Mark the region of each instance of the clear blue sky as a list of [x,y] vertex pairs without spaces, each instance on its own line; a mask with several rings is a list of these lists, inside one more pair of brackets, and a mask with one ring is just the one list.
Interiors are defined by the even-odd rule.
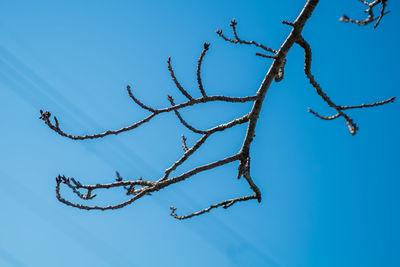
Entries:
[[[95,133],[126,126],[146,115],[127,96],[125,86],[130,83],[142,101],[155,107],[168,106],[167,94],[173,95],[178,103],[183,100],[167,73],[167,58],[171,55],[176,74],[186,89],[198,97],[195,70],[204,40],[212,44],[203,64],[203,82],[208,93],[235,96],[253,95],[257,90],[271,61],[256,57],[254,48],[234,46],[219,39],[214,30],[221,28],[228,36],[230,19],[237,18],[239,35],[245,39],[253,39],[278,49],[291,28],[281,24],[281,20],[293,20],[304,5],[304,0],[266,1],[212,0],[198,1],[43,1],[0,1],[0,108],[1,120],[0,143],[0,266],[150,266],[280,266],[285,267],[400,266],[400,219],[399,212],[400,196],[399,153],[400,149],[399,100],[387,106],[350,112],[360,128],[357,136],[351,136],[343,120],[321,121],[306,111],[310,107],[328,115],[333,113],[309,85],[303,72],[303,52],[298,46],[290,50],[284,80],[271,86],[262,110],[251,152],[253,178],[263,193],[262,204],[251,201],[185,221],[178,221],[169,216],[169,205],[175,205],[180,213],[189,213],[225,199],[250,193],[245,181],[234,178],[237,166],[233,164],[198,176],[145,198],[121,210],[106,212],[88,212],[65,206],[55,199],[55,178],[59,173],[78,178],[85,183],[112,182],[117,169],[125,179],[156,178],[182,154],[180,136],[185,134],[192,145],[198,137],[187,132],[173,114],[163,115],[137,130],[100,140],[74,141],[61,137],[47,128],[39,118],[39,109],[49,110],[58,117],[62,128],[73,134]],[[337,103],[350,105],[373,102],[399,95],[398,85],[400,36],[398,27],[400,4],[394,0],[388,2],[390,13],[377,29],[341,23],[337,20],[343,13],[358,18],[364,17],[359,1],[321,1],[303,31],[313,49],[313,72],[324,89]],[[180,172],[237,152],[243,140],[245,128],[240,126],[230,131],[215,135]],[[208,127],[228,121],[250,109],[250,104],[219,105],[210,104],[182,112],[196,127]],[[124,198],[123,191],[104,192],[101,203],[116,203]]]

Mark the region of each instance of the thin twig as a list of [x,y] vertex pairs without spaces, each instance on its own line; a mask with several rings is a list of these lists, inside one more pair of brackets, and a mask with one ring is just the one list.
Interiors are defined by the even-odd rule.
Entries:
[[133,99],[134,102],[142,108],[151,112],[154,113],[156,112],[156,110],[152,108],[145,105],[136,98],[133,94],[131,90],[131,88],[128,84],[126,88],[131,99]]
[[201,210],[190,214],[181,216],[176,214],[175,211],[178,209],[172,206],[170,208],[171,212],[170,215],[179,220],[182,220],[191,218],[205,213],[210,211],[215,208],[221,207],[221,206],[226,209],[227,208],[231,207],[235,203],[249,200],[257,198],[255,194],[251,195],[236,198],[223,201],[219,203],[211,205],[207,208]]
[[374,107],[386,104],[394,101],[396,97],[392,97],[386,100],[377,102],[370,104],[365,104],[350,106],[343,106],[339,107],[343,110],[350,109],[356,109],[370,107]]
[[[369,15],[363,20],[359,20],[353,19],[344,14],[339,20],[343,22],[349,22],[362,26],[367,25],[375,21],[374,28],[376,28],[379,24],[384,15],[385,15],[391,12],[389,11],[385,11],[386,7],[386,4],[387,0],[376,0],[370,3],[366,1],[362,0],[359,0],[368,7],[365,11]],[[374,16],[373,9],[378,4],[382,5],[379,16]]]
[[193,100],[192,96],[188,93],[187,92],[181,85],[177,79],[174,73],[174,71],[171,64],[171,57],[169,57],[168,60],[168,69],[170,73],[171,77],[179,91],[185,96],[189,99],[187,100]]
[[253,45],[257,47],[261,48],[266,51],[275,54],[278,52],[277,50],[270,48],[260,43],[253,41],[247,41],[243,40],[238,37],[236,27],[237,23],[235,19],[233,19],[230,25],[232,28],[232,29],[235,39],[231,39],[225,36],[222,32],[222,30],[217,30],[216,33],[222,38],[226,41],[231,43],[238,44]]
[[355,123],[352,118],[351,118],[340,109],[340,106],[337,106],[330,98],[326,93],[324,93],[321,87],[316,81],[314,77],[311,73],[312,54],[310,45],[300,36],[298,40],[296,42],[304,49],[305,55],[305,62],[304,71],[311,84],[316,90],[317,94],[321,96],[324,101],[331,107],[335,109],[336,109],[340,116],[344,117],[347,123],[349,130],[349,132],[353,135],[357,133],[358,127]]
[[[174,110],[175,115],[176,115],[182,124],[187,128],[195,133],[201,134],[205,134],[207,132],[200,130],[199,130],[195,128],[189,124],[183,119],[178,110]],[[172,96],[168,96],[168,100],[169,100],[172,106],[175,106],[175,104]]]
[[113,210],[122,208],[130,204],[144,196],[156,191],[158,191],[166,187],[171,185],[185,180],[199,173],[239,160],[240,156],[239,154],[235,154],[235,155],[204,165],[195,168],[189,171],[177,176],[165,180],[161,179],[157,182],[146,181],[141,179],[137,180],[129,181],[116,182],[109,184],[83,185],[82,184],[82,188],[91,189],[91,190],[98,189],[109,189],[109,188],[125,186],[134,184],[146,186],[140,190],[137,190],[133,197],[121,203],[115,205],[103,206],[98,206],[96,205],[92,206],[84,205],[77,203],[73,203],[69,201],[62,197],[60,191],[60,187],[61,183],[65,183],[68,178],[64,179],[59,175],[56,179],[56,196],[59,201],[69,206],[81,209],[88,210]]
[[317,113],[311,109],[308,111],[321,119],[327,120],[331,120],[335,119],[339,117],[343,117],[345,119],[350,132],[353,135],[357,133],[358,127],[351,117],[350,117],[342,110],[353,109],[370,107],[374,107],[386,104],[394,101],[395,97],[382,101],[369,104],[365,104],[354,106],[340,106],[335,104],[326,93],[324,93],[320,85],[316,81],[314,77],[311,73],[312,54],[310,45],[305,41],[303,37],[300,36],[296,42],[304,49],[305,55],[305,62],[304,71],[311,84],[316,90],[316,91],[328,105],[336,110],[337,114],[330,116],[322,116]]
[[132,130],[140,126],[145,123],[149,122],[153,117],[162,113],[166,113],[184,108],[190,106],[202,103],[214,102],[217,101],[235,103],[243,103],[247,102],[254,101],[259,97],[257,96],[238,97],[218,96],[208,96],[190,100],[186,102],[169,107],[161,109],[155,109],[154,112],[145,118],[129,126],[125,127],[115,130],[108,130],[102,133],[89,135],[72,135],[61,130],[58,124],[58,119],[54,125],[50,120],[52,114],[48,111],[40,110],[41,115],[39,118],[43,120],[48,127],[62,136],[75,140],[95,139],[104,137],[110,135],[115,135]]
[[206,97],[206,94],[203,87],[201,76],[201,67],[203,59],[206,53],[209,49],[210,45],[209,43],[204,43],[204,48],[202,52],[198,61],[196,73],[197,77],[197,81],[198,83],[199,89],[203,97]]
[[256,55],[261,57],[266,58],[274,59],[276,57],[274,56],[266,55],[262,53],[258,53],[257,51]]
[[187,139],[183,134],[181,139],[182,143],[182,147],[184,151],[184,152],[188,151],[188,148],[186,143]]
[[337,118],[340,117],[340,113],[334,114],[336,115],[328,116],[323,116],[314,111],[310,108],[308,108],[308,112],[312,113],[312,114],[321,119],[326,120],[332,120]]

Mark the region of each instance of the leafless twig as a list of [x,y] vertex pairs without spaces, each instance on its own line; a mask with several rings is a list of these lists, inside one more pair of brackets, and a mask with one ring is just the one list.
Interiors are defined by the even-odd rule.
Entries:
[[[363,11],[368,14],[367,18],[363,20],[359,20],[353,19],[344,14],[340,19],[340,21],[346,22],[350,22],[359,25],[363,25],[361,26],[367,25],[375,21],[374,28],[376,28],[379,24],[384,15],[388,14],[391,11],[385,11],[386,7],[387,0],[374,0],[373,2],[369,2],[364,0],[360,0],[360,2],[361,2],[367,6],[367,9]],[[376,5],[381,4],[381,8],[380,13],[378,16],[374,16],[373,10]]]
[[185,136],[183,134],[181,139],[182,143],[182,147],[184,151],[184,152],[188,151],[187,145],[186,142],[187,140]]
[[325,92],[323,92],[321,86],[316,82],[314,77],[311,73],[312,54],[310,45],[302,38],[304,37],[300,37],[296,42],[304,49],[305,55],[305,64],[304,69],[305,73],[309,80],[311,84],[316,90],[317,92],[328,105],[336,110],[337,114],[330,116],[322,116],[317,113],[311,109],[309,109],[309,113],[310,112],[319,118],[326,120],[331,120],[335,119],[339,117],[343,117],[345,119],[350,132],[353,135],[357,133],[358,127],[350,116],[343,112],[343,110],[369,107],[373,107],[383,105],[394,101],[395,97],[382,101],[369,104],[364,104],[356,106],[340,106],[335,104]]
[[261,48],[266,51],[271,53],[276,54],[278,51],[274,49],[268,47],[260,43],[253,41],[246,41],[239,38],[237,34],[237,30],[236,27],[237,23],[235,19],[234,18],[231,22],[230,27],[231,25],[232,29],[235,39],[231,39],[225,36],[220,29],[215,32],[226,41],[236,44],[240,44],[251,45]]

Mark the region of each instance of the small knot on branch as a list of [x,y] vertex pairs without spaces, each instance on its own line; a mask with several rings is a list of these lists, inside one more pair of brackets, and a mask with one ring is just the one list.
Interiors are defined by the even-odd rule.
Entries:
[[284,69],[287,61],[286,58],[283,58],[282,62],[278,70],[278,72],[276,76],[274,78],[275,81],[278,82],[282,81],[284,77]]
[[40,110],[41,117],[40,115],[39,119],[41,119],[46,122],[48,122],[51,116],[51,113],[48,111],[44,111],[43,113],[43,110]]
[[60,175],[60,173],[56,178],[57,185],[58,183],[59,185],[62,181],[63,183],[65,179],[66,179],[64,175]]
[[233,205],[235,203],[233,199],[232,201],[231,201],[227,203],[222,205],[223,208],[226,209]]
[[250,171],[250,158],[251,157],[247,156],[241,160],[239,166],[238,170],[238,174],[237,179],[239,179],[243,176],[244,178]]
[[350,18],[345,14],[343,14],[343,16],[339,18],[339,21],[345,22],[349,22]]
[[187,153],[188,149],[187,144],[186,143],[187,139],[183,134],[181,139],[182,143],[182,147],[185,153],[186,151]]
[[133,184],[131,185],[130,186],[127,190],[126,195],[136,194],[135,193],[135,187]]

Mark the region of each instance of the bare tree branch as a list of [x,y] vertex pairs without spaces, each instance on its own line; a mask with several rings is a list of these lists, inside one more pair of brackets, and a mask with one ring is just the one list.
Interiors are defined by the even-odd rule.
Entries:
[[231,22],[230,27],[231,25],[232,29],[235,39],[231,39],[226,37],[222,32],[222,30],[217,30],[216,33],[226,41],[236,44],[254,45],[255,46],[261,48],[266,51],[271,53],[276,54],[278,51],[274,49],[268,47],[260,43],[253,41],[247,41],[243,40],[238,37],[236,27],[237,23],[235,19],[234,18]]
[[354,109],[364,108],[369,107],[374,107],[386,104],[394,101],[396,97],[390,97],[392,98],[383,101],[377,102],[370,104],[364,104],[352,106],[340,106],[341,110]]
[[373,107],[386,104],[394,101],[395,97],[393,97],[384,101],[378,102],[371,104],[367,104],[369,105],[364,104],[357,106],[344,106],[344,107],[336,105],[329,97],[326,93],[323,92],[321,86],[315,81],[314,77],[311,73],[312,54],[310,45],[301,37],[296,42],[304,49],[305,55],[305,64],[304,69],[305,73],[311,84],[316,90],[317,92],[328,105],[336,110],[337,114],[328,117],[322,116],[309,108],[309,112],[322,119],[326,120],[330,120],[335,119],[341,116],[345,119],[350,132],[353,135],[357,133],[358,127],[351,117],[350,117],[342,110],[351,109],[369,107]]
[[[134,96],[130,86],[126,86],[129,96],[140,108],[149,111],[150,115],[128,126],[115,130],[108,130],[102,133],[78,136],[67,133],[60,129],[58,118],[54,117],[54,122],[51,121],[51,112],[40,110],[40,117],[48,127],[60,135],[74,140],[93,139],[101,138],[110,135],[130,131],[146,123],[159,114],[173,112],[178,118],[180,123],[192,132],[202,135],[191,148],[187,147],[186,138],[183,134],[181,140],[184,154],[164,171],[164,175],[159,178],[124,180],[117,171],[115,182],[106,184],[84,185],[75,179],[59,175],[56,179],[56,197],[60,202],[73,207],[86,210],[110,210],[122,208],[145,196],[190,178],[200,173],[238,161],[237,179],[244,178],[254,194],[222,201],[206,208],[186,215],[176,215],[176,207],[171,207],[171,214],[174,218],[182,220],[200,215],[219,207],[228,208],[236,203],[254,199],[261,203],[261,192],[251,177],[250,172],[250,148],[255,135],[255,130],[266,94],[273,81],[278,82],[284,79],[284,68],[287,61],[286,55],[295,43],[303,48],[305,55],[304,71],[310,83],[325,102],[337,112],[331,116],[322,116],[309,108],[309,112],[324,120],[331,120],[341,117],[345,119],[351,134],[356,134],[358,128],[353,119],[346,114],[345,110],[380,106],[394,101],[395,97],[379,102],[350,106],[342,106],[335,104],[316,81],[311,71],[312,53],[310,45],[303,39],[302,34],[303,27],[312,14],[319,0],[308,0],[294,22],[283,21],[283,23],[293,27],[278,51],[258,42],[242,40],[238,36],[236,27],[237,23],[235,19],[230,24],[235,39],[228,38],[218,29],[217,34],[224,40],[230,43],[247,45],[262,49],[272,55],[256,52],[257,56],[273,60],[255,96],[236,97],[220,96],[207,96],[203,86],[201,70],[205,54],[209,50],[210,44],[204,42],[203,49],[197,62],[196,76],[199,89],[202,96],[194,99],[182,86],[178,81],[172,67],[170,57],[168,61],[168,69],[175,86],[188,100],[179,104],[175,104],[173,97],[167,96],[171,106],[163,108],[154,108],[144,104]],[[247,130],[240,150],[228,157],[220,159],[211,163],[199,166],[180,174],[173,174],[181,165],[204,145],[210,136],[218,132],[222,132],[235,126],[247,123]],[[253,106],[248,113],[229,122],[220,124],[206,130],[201,130],[196,128],[183,119],[180,110],[191,106],[215,101],[233,103],[253,102]],[[61,194],[61,187],[62,183],[81,199],[88,200],[95,198],[94,192],[102,189],[123,188],[130,198],[123,202],[108,206],[86,205],[75,203],[65,199]],[[376,20],[375,28],[386,13],[385,9],[387,0],[377,0],[371,3],[363,0],[360,1],[368,6],[367,12],[370,16],[363,22],[352,20],[346,16],[342,20],[364,25]],[[382,7],[380,17],[373,17],[372,8],[380,3]]]
[[[375,21],[374,28],[376,28],[379,24],[384,15],[385,15],[391,12],[389,11],[385,11],[386,7],[387,0],[376,0],[372,2],[370,2],[363,0],[359,0],[368,7],[364,12],[368,14],[367,18],[363,20],[359,20],[353,19],[344,14],[339,20],[345,22],[350,22],[362,26],[367,25]],[[373,9],[376,5],[381,4],[381,8],[380,13],[378,16],[374,16]]]
[[193,99],[181,85],[176,78],[172,67],[171,64],[171,59],[169,56],[168,61],[168,68],[170,72],[171,77],[174,82],[176,86],[183,95],[187,97],[189,101]]
[[[205,134],[207,132],[200,130],[199,130],[195,128],[189,124],[183,119],[178,110],[174,110],[174,112],[180,121],[184,126],[190,130],[195,133],[201,134]],[[172,106],[175,106],[174,100],[173,100],[172,96],[168,96],[168,100],[169,100]]]
[[181,139],[182,143],[182,147],[184,151],[184,152],[188,151],[188,150],[186,142],[187,139],[183,134]]
[[51,113],[47,111],[40,110],[41,115],[39,118],[43,120],[48,127],[62,136],[75,140],[93,139],[100,138],[110,135],[116,135],[128,131],[132,130],[140,126],[145,123],[149,122],[152,118],[159,114],[166,113],[177,110],[187,107],[202,103],[217,102],[215,101],[234,103],[243,103],[257,100],[257,96],[238,97],[234,97],[222,96],[217,95],[215,96],[210,96],[193,99],[183,103],[172,106],[167,108],[159,109],[154,109],[154,112],[145,118],[140,121],[136,122],[129,126],[121,128],[117,130],[108,130],[102,133],[89,135],[76,136],[65,132],[60,129],[57,118],[55,116],[55,125],[50,121]]
[[132,94],[131,88],[128,84],[127,87],[126,86],[129,95],[132,100],[133,98],[133,101],[143,109],[144,109],[153,113],[157,112],[156,111],[156,110],[152,108],[145,105],[141,102]]
[[210,44],[208,43],[204,43],[204,48],[202,52],[198,61],[197,70],[196,72],[198,85],[201,93],[203,97],[206,97],[206,94],[203,87],[201,76],[201,67],[203,59],[210,46]]
[[251,195],[250,195],[242,197],[226,200],[216,204],[214,204],[202,210],[186,215],[180,216],[175,213],[175,212],[177,208],[176,208],[172,206],[170,207],[171,213],[172,216],[177,219],[182,220],[186,219],[203,214],[204,213],[208,212],[213,209],[221,206],[225,209],[231,207],[234,203],[238,202],[245,201],[257,198],[255,194]]
[[185,180],[199,173],[239,160],[239,154],[235,154],[235,155],[219,160],[215,162],[197,167],[180,175],[167,179],[160,179],[156,182],[149,181],[140,179],[136,180],[114,182],[109,184],[81,185],[80,188],[92,191],[96,189],[106,189],[134,185],[140,185],[144,187],[142,189],[134,190],[132,193],[133,197],[119,204],[106,206],[89,206],[71,202],[63,198],[60,193],[61,183],[68,185],[70,178],[66,178],[65,176],[58,176],[56,179],[56,196],[59,201],[69,206],[87,210],[112,210],[124,207],[132,203],[140,198],[153,192],[158,191],[168,186]]

